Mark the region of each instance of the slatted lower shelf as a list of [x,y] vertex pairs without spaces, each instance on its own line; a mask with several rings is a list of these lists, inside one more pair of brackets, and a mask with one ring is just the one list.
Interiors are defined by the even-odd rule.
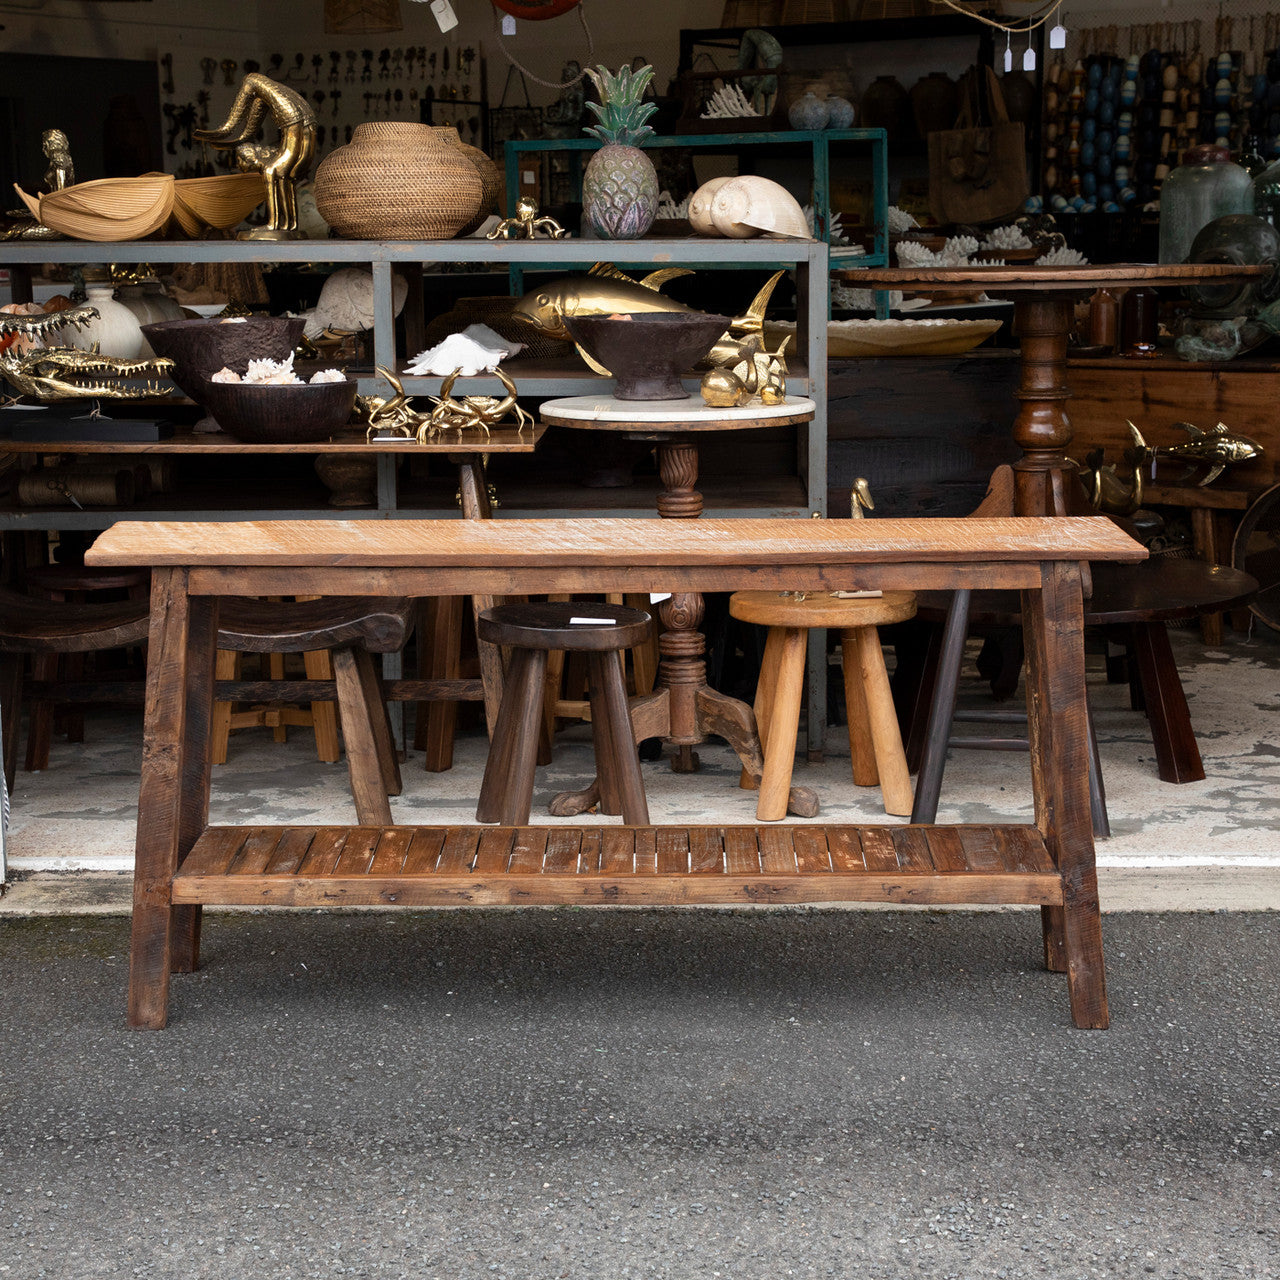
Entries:
[[806,825],[651,827],[545,825],[526,827],[211,827],[205,831],[181,866],[173,883],[173,902],[235,905],[328,906],[360,905],[715,904],[881,901],[918,904],[967,903],[1061,905],[1064,887],[1038,830],[1031,826],[812,826]]

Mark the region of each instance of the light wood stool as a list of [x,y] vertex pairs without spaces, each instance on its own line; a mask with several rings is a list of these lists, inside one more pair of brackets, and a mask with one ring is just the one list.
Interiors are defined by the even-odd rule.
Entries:
[[[808,630],[815,627],[840,629],[848,730],[854,783],[864,786],[880,784],[886,813],[905,816],[912,812],[912,786],[876,627],[910,619],[917,611],[914,592],[886,591],[882,595],[842,599],[824,593],[800,597],[772,592],[735,592],[730,598],[732,617],[769,628],[754,708],[765,760],[757,809],[757,820],[776,821],[785,818],[794,762],[803,689]],[[741,785],[748,789],[754,784],[744,770]]]

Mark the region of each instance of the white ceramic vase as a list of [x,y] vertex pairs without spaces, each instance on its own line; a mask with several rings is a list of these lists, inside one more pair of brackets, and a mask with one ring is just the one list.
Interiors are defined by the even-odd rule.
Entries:
[[70,329],[69,340],[76,347],[87,350],[97,343],[101,354],[128,360],[138,359],[145,343],[138,318],[128,306],[114,299],[112,286],[91,284],[86,287],[86,304],[98,311],[98,318],[90,321],[78,329]]

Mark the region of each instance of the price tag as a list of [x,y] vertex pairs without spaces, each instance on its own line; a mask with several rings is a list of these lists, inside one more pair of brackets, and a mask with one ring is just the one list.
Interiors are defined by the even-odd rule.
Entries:
[[442,33],[447,32],[459,24],[454,10],[449,0],[431,0],[430,7]]
[[501,30],[504,37],[516,34],[516,21],[515,17],[509,14],[505,14],[502,19]]
[[671,597],[671,593],[650,593],[649,598],[650,604],[657,604],[663,602]]

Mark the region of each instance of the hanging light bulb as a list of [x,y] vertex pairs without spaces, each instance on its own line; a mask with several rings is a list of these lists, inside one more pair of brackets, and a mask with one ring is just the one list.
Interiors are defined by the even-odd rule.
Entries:
[[1010,73],[1013,68],[1013,56],[1011,48],[1011,37],[1009,31],[1006,29],[1006,49],[1004,53],[1003,66],[1005,73]]

